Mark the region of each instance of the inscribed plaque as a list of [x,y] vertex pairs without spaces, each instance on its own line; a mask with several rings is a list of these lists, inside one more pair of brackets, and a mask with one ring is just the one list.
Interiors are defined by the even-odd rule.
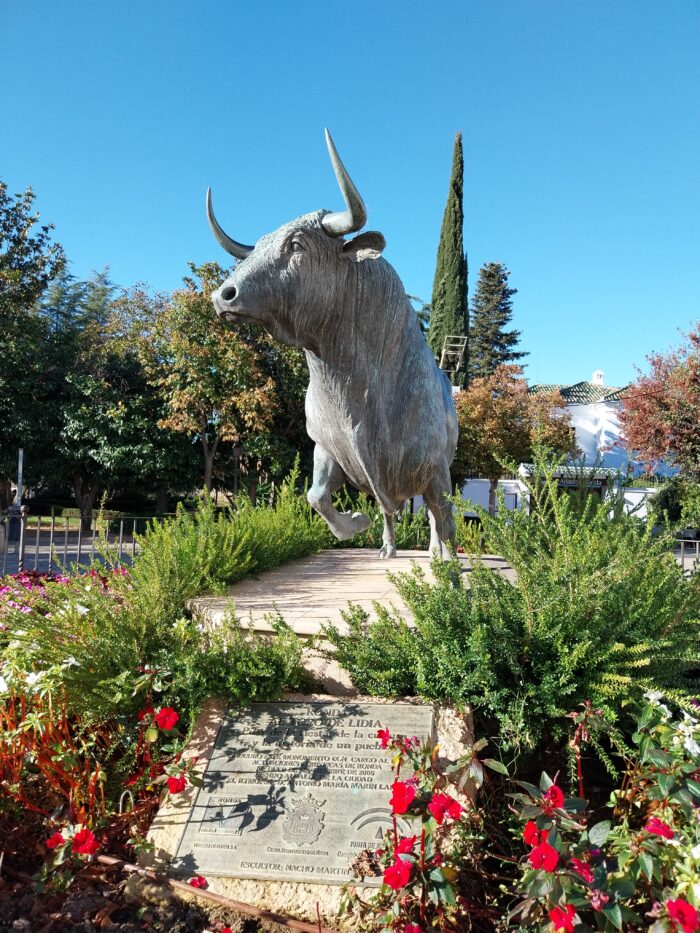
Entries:
[[388,799],[393,778],[390,755],[382,750],[375,734],[381,726],[393,733],[428,739],[434,730],[432,708],[404,703],[382,704],[351,701],[310,701],[252,705],[242,711],[229,710],[223,721],[195,803],[171,866],[174,871],[189,874],[341,884],[353,879],[350,864],[363,849],[378,847],[384,831],[393,824]]

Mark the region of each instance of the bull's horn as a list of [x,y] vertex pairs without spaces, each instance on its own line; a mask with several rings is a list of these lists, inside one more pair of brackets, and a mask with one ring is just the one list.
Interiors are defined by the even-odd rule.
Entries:
[[327,145],[332,165],[347,209],[345,211],[329,213],[322,218],[322,224],[327,233],[333,236],[346,234],[360,230],[367,221],[367,213],[363,200],[349,176],[338,154],[332,139],[326,128],[325,133]]
[[208,187],[206,199],[206,208],[209,224],[217,240],[224,250],[236,258],[240,259],[244,259],[252,252],[254,247],[242,244],[230,238],[222,229],[215,217],[212,204],[211,191]]

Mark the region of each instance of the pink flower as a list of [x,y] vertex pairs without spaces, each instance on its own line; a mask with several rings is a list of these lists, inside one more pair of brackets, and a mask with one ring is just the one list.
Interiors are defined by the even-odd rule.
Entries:
[[577,858],[571,858],[570,863],[573,868],[586,882],[591,883],[593,882],[594,878],[593,874],[588,864]]
[[438,793],[434,794],[428,806],[429,811],[435,819],[438,825],[442,825],[445,816],[449,816],[453,820],[458,819],[462,812],[463,808],[459,802],[447,794]]
[[74,835],[72,843],[72,850],[73,854],[91,855],[95,854],[99,848],[99,844],[93,832],[87,828],[83,828]]
[[674,931],[680,926],[684,933],[695,933],[700,927],[700,916],[696,908],[681,898],[666,901],[666,908]]
[[529,856],[529,860],[533,868],[540,869],[552,873],[556,868],[558,863],[559,857],[557,850],[545,841],[541,841],[537,846],[533,848]]
[[394,814],[405,814],[416,796],[416,789],[414,785],[408,782],[396,781],[392,784],[392,795],[390,801]]
[[548,790],[543,794],[542,801],[542,807],[544,812],[550,813],[555,809],[561,808],[563,806],[565,798],[563,792],[556,784],[552,784]]
[[376,734],[376,736],[381,742],[381,748],[386,749],[388,745],[391,740],[391,735],[389,729],[379,729]]
[[557,906],[549,911],[549,917],[552,923],[554,931],[565,931],[565,933],[572,933],[575,923],[575,909],[570,905],[566,904],[563,908]]
[[155,717],[155,721],[158,727],[166,731],[172,730],[174,728],[180,717],[178,713],[171,707],[162,707],[156,715]]
[[412,871],[412,866],[411,862],[405,860],[397,859],[394,864],[386,868],[384,872],[383,879],[384,883],[394,890],[398,890],[406,885],[410,879]]
[[602,911],[611,898],[602,891],[598,889],[595,889],[590,892],[589,898],[590,896],[591,907],[596,911]]
[[424,933],[423,928],[417,924],[409,923],[404,928],[404,933]]
[[401,838],[396,847],[396,853],[405,854],[411,853],[417,841],[417,836]]
[[168,789],[171,794],[176,794],[182,792],[185,788],[187,784],[187,780],[184,774],[181,774],[177,776],[169,776],[167,779],[167,783]]
[[45,845],[48,849],[52,850],[65,843],[66,840],[60,832],[55,832],[45,841]]
[[647,821],[643,829],[648,833],[653,835],[657,835],[663,838],[670,839],[674,837],[674,832],[668,824],[655,817],[651,817]]
[[194,877],[190,879],[187,883],[191,886],[198,889],[205,889],[208,885],[207,879],[203,876],[199,875]]
[[535,821],[529,820],[526,824],[523,831],[523,839],[526,844],[532,846],[536,846],[539,841],[539,831]]

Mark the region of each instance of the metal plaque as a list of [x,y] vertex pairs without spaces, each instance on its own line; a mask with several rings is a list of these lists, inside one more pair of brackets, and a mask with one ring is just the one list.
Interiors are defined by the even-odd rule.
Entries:
[[[223,721],[195,803],[171,866],[177,873],[245,878],[341,884],[353,879],[350,864],[362,850],[378,848],[384,831],[393,824],[389,800],[393,775],[390,753],[381,749],[376,730],[387,727],[392,733],[428,739],[433,731],[432,707],[402,703],[383,704],[349,701],[312,701],[253,704],[242,711],[230,710]],[[400,821],[400,831],[408,831],[408,824]]]

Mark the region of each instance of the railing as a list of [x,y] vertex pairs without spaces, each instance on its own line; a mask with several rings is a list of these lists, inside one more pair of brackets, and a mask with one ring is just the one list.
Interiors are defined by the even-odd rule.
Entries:
[[681,538],[676,539],[676,555],[685,573],[689,575],[694,573],[700,570],[700,540]]
[[154,518],[141,516],[106,516],[93,512],[88,529],[83,528],[84,520],[79,516],[59,516],[55,514],[40,516],[30,515],[25,505],[0,520],[0,575],[32,570],[44,572],[51,572],[77,564],[89,564],[108,552],[117,565],[129,565],[134,558],[138,549],[137,537]]

